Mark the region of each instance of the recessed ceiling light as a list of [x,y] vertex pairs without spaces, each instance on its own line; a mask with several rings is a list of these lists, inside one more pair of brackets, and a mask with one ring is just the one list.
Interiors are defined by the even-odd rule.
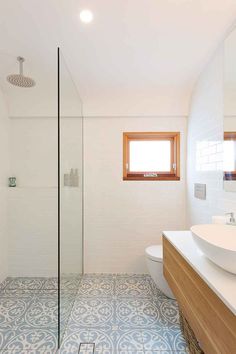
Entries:
[[80,18],[83,23],[88,23],[92,22],[93,18],[93,13],[89,10],[85,9],[81,11],[80,14]]

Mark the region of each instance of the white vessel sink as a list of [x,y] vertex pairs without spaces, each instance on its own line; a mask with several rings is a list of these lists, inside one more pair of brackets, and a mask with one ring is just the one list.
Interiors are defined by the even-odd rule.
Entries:
[[232,273],[236,274],[236,226],[216,224],[211,224],[207,225],[196,225],[191,227],[192,236],[195,242],[201,251],[213,262],[222,268]]

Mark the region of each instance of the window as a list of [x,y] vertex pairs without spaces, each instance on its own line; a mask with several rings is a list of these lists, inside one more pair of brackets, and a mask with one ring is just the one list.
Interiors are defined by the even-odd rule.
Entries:
[[123,133],[123,180],[180,180],[180,132],[158,132],[154,133],[144,132],[138,132],[136,133]]
[[224,179],[227,180],[236,180],[236,132],[225,132],[224,135]]

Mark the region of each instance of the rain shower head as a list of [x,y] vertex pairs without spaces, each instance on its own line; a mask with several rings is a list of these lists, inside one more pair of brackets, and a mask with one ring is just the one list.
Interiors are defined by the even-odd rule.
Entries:
[[35,82],[32,78],[24,76],[23,73],[23,63],[25,60],[24,58],[19,56],[17,59],[19,63],[19,74],[12,74],[7,76],[7,81],[13,85],[24,88],[29,88],[35,86],[36,83]]

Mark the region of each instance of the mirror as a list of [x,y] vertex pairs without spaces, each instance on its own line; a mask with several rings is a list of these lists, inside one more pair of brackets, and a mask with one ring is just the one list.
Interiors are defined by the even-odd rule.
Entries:
[[224,164],[223,168],[224,174],[224,190],[230,192],[236,192],[236,29],[233,30],[225,41],[224,50]]

